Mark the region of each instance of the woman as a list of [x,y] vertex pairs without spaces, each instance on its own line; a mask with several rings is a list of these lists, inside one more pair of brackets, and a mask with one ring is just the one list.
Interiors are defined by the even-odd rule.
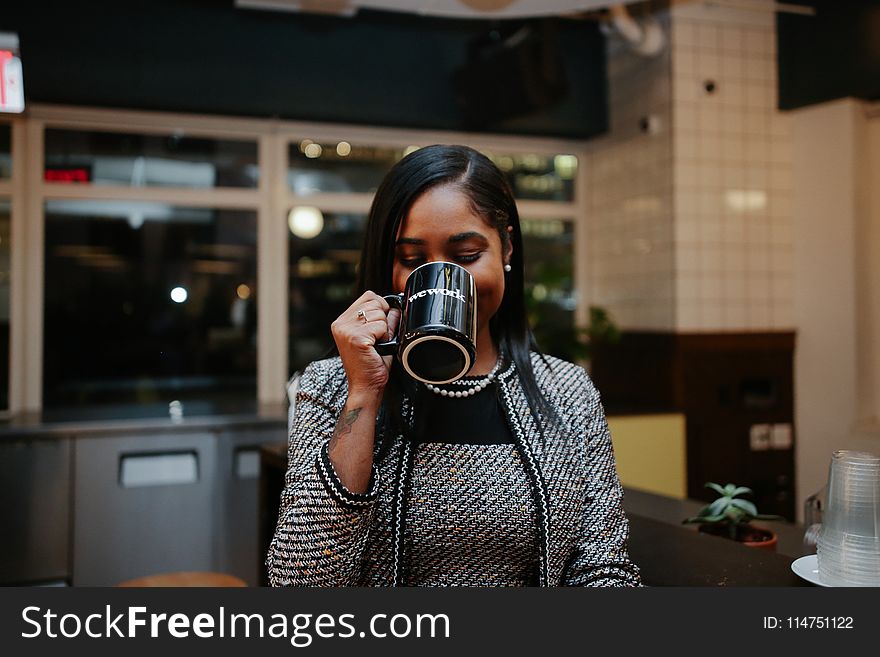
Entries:
[[[628,528],[608,430],[597,392],[582,367],[538,354],[525,319],[521,232],[513,195],[501,172],[484,155],[464,146],[430,146],[408,155],[389,172],[376,194],[369,216],[358,284],[361,295],[331,326],[339,356],[307,366],[300,380],[291,427],[288,469],[277,529],[266,561],[272,585],[326,586],[459,585],[482,586],[568,585],[639,586],[639,573],[627,555]],[[477,282],[477,354],[469,376],[457,383],[430,388],[409,378],[391,357],[380,357],[373,345],[392,336],[400,315],[379,295],[402,291],[408,274],[423,263],[442,260],[466,267]],[[443,389],[470,393],[459,398],[434,394]]]

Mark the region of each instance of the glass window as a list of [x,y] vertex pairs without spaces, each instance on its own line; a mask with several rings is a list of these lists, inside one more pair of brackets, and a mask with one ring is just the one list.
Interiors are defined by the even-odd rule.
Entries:
[[350,303],[366,225],[366,215],[358,214],[323,213],[314,208],[299,207],[292,210],[287,218],[290,227],[289,260],[289,372],[299,371],[311,361],[325,357],[334,343],[330,331],[330,325]]
[[[302,195],[319,192],[330,193],[374,193],[383,177],[396,162],[417,147],[413,146],[403,148],[372,146],[354,146],[346,142],[316,142],[306,139],[289,146],[288,185],[293,192]],[[517,198],[522,199],[569,202],[573,200],[578,161],[576,156],[565,154],[548,155],[528,154],[502,154],[485,151],[486,155],[504,172]]]
[[256,188],[258,184],[258,155],[256,142],[187,137],[178,135],[157,135],[48,129],[45,133],[45,179],[49,181],[103,185],[176,187],[187,188],[208,188],[223,187]]
[[523,219],[521,223],[523,236],[526,306],[532,328],[539,346],[544,352],[570,361],[578,360],[583,354],[578,332],[574,320],[576,301],[574,290],[574,228],[572,220],[548,219]]
[[12,174],[11,139],[11,125],[0,122],[0,179],[10,179]]
[[290,189],[296,194],[305,195],[318,192],[373,193],[392,166],[408,152],[408,148],[352,145],[345,141],[320,143],[305,139],[300,142],[291,144],[289,148],[289,160],[288,183]]
[[515,197],[519,199],[570,202],[574,200],[574,192],[578,163],[576,156],[564,154],[550,155],[526,154],[499,154],[486,152],[487,156],[504,172],[512,188]]
[[8,410],[9,398],[10,314],[10,239],[11,231],[10,204],[8,200],[0,199],[0,410]]
[[87,405],[133,405],[139,414],[168,413],[170,402],[181,402],[185,413],[252,407],[256,400],[256,215],[255,211],[178,207],[166,204],[123,201],[47,201],[45,208],[45,322],[43,394],[45,410]]

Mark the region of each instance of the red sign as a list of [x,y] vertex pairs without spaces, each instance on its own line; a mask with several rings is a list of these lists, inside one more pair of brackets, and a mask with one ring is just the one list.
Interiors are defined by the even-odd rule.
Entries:
[[44,179],[51,182],[74,183],[86,183],[90,181],[90,170],[85,167],[77,167],[73,168],[46,168],[44,174]]

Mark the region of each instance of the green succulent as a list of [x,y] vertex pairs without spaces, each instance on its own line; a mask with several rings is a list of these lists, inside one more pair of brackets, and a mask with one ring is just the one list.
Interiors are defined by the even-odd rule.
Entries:
[[686,519],[682,523],[694,523],[705,524],[728,525],[730,538],[736,538],[737,528],[754,520],[784,520],[782,516],[775,515],[759,514],[753,502],[739,498],[740,495],[753,494],[751,488],[728,484],[723,487],[716,483],[708,482],[704,485],[716,492],[721,496],[701,509],[696,516]]

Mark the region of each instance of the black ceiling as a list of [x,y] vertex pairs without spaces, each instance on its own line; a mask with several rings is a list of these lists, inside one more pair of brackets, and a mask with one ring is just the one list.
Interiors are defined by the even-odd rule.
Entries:
[[[466,126],[452,90],[452,73],[464,63],[469,43],[487,34],[492,25],[485,21],[439,19],[366,11],[351,19],[299,14],[238,10],[230,0],[224,2],[191,0],[98,0],[84,4],[30,0],[11,4],[0,13],[0,30],[19,33],[27,101],[146,109],[438,129],[461,129]],[[607,123],[604,38],[593,21],[558,21],[556,32],[569,89],[563,100],[530,115],[495,122],[484,129],[495,132],[587,138],[606,131]]]
[[797,3],[815,8],[815,16],[778,14],[779,109],[791,109],[848,96],[870,100],[880,99],[880,0],[801,0]]

